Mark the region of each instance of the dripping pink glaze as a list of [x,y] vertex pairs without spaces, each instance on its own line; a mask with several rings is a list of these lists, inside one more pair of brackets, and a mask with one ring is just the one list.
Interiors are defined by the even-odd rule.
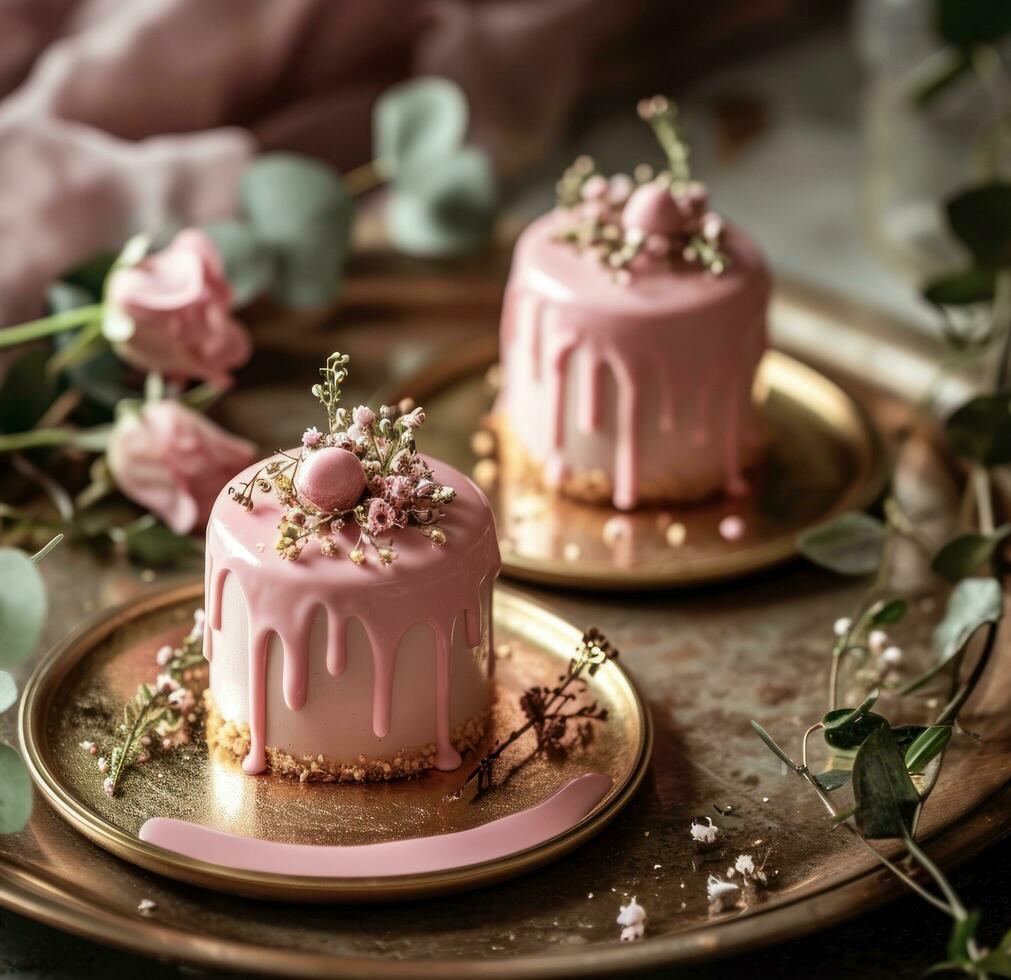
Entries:
[[589,772],[569,782],[550,797],[531,808],[464,831],[428,837],[355,846],[298,845],[249,838],[170,818],[151,818],[141,827],[139,839],[190,858],[242,871],[316,877],[382,877],[433,872],[479,864],[533,848],[572,828],[601,801],[613,784],[609,776]]
[[[558,210],[533,222],[517,243],[505,299],[501,334],[503,385],[498,407],[512,422],[515,435],[535,459],[540,459],[550,482],[559,483],[573,470],[605,466],[612,478],[614,503],[619,509],[632,509],[639,500],[645,438],[660,434],[661,443],[650,442],[654,468],[665,465],[673,469],[696,462],[716,474],[714,485],[735,494],[743,491],[741,451],[758,429],[749,391],[767,342],[766,317],[771,281],[758,249],[741,231],[729,226],[723,245],[731,266],[719,277],[681,261],[672,265],[642,256],[626,285],[616,281],[597,259],[556,238],[571,218]],[[610,460],[586,460],[580,449],[580,436],[599,433],[610,410],[616,427]],[[604,377],[608,371],[615,382],[616,403],[606,405]],[[642,393],[648,384],[660,391],[657,405],[648,407]],[[575,428],[568,422],[575,401]]]
[[[306,703],[311,629],[316,610],[324,608],[327,618],[327,667],[330,674],[339,677],[347,663],[346,632],[350,618],[358,618],[368,637],[373,654],[373,731],[378,738],[389,733],[397,648],[404,633],[417,623],[428,623],[434,632],[436,653],[436,767],[454,769],[462,761],[450,742],[450,688],[449,653],[454,624],[462,612],[469,646],[481,643],[481,584],[496,577],[501,562],[490,508],[481,491],[463,474],[442,463],[429,459],[437,478],[458,491],[442,524],[448,541],[438,549],[415,528],[395,530],[391,536],[399,558],[385,567],[371,553],[362,567],[345,558],[359,540],[354,525],[343,529],[342,558],[325,558],[311,542],[297,561],[285,561],[274,550],[282,508],[274,495],[256,492],[252,512],[239,507],[224,488],[214,504],[207,530],[206,618],[208,632],[221,629],[222,596],[226,577],[234,575],[245,602],[249,625],[249,720],[251,748],[242,765],[247,774],[265,770],[267,648],[272,634],[279,636],[283,650],[282,684],[286,707],[296,712]],[[253,465],[229,483],[233,488],[245,483],[262,464]],[[207,657],[213,655],[208,636]]]

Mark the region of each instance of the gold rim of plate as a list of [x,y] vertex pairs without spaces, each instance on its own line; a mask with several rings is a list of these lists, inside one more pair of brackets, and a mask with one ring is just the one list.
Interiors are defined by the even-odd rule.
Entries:
[[[598,698],[603,690],[610,700],[626,702],[631,708],[630,716],[619,720],[627,726],[637,747],[621,772],[612,772],[613,786],[603,799],[570,830],[537,846],[505,857],[461,868],[420,874],[366,878],[320,878],[236,870],[179,855],[144,842],[94,809],[62,777],[54,748],[49,709],[78,667],[116,633],[151,617],[202,597],[202,583],[196,582],[173,588],[116,608],[84,627],[61,644],[35,670],[24,689],[19,721],[22,742],[33,781],[59,816],[94,843],[133,864],[183,882],[240,895],[273,900],[324,902],[383,902],[449,893],[486,885],[522,874],[563,856],[603,829],[633,797],[648,768],[653,740],[651,718],[633,681],[617,661],[589,681],[589,691]],[[553,671],[568,661],[583,632],[539,604],[499,586],[495,596],[495,623],[498,630],[522,636],[551,663]],[[340,793],[345,786],[311,784],[308,790]],[[553,792],[557,785],[546,789],[542,798]]]
[[[497,339],[483,336],[469,345],[458,346],[382,394],[392,404],[406,396],[425,403],[430,419],[425,432],[425,449],[474,475],[488,495],[496,515],[506,575],[542,585],[616,591],[687,587],[745,576],[795,557],[799,534],[843,512],[868,506],[881,494],[887,479],[887,460],[882,440],[868,414],[844,388],[815,369],[778,350],[768,351],[760,369],[759,387],[763,389],[772,442],[766,461],[756,470],[756,490],[746,501],[711,500],[698,505],[653,507],[625,514],[608,507],[577,503],[512,478],[494,452],[488,457],[495,465],[492,481],[481,479],[478,456],[470,446],[473,433],[454,425],[455,407],[467,388],[484,387],[483,395],[471,390],[467,410],[490,411],[493,389],[485,378],[497,359]],[[613,517],[629,522],[632,542],[623,555],[602,543],[605,526]],[[719,534],[719,520],[730,515],[743,515],[746,530],[743,539],[729,542]],[[669,546],[665,529],[681,523],[687,538],[684,546]],[[796,512],[769,513],[769,507],[791,494]],[[529,502],[535,503],[534,532],[530,533]]]

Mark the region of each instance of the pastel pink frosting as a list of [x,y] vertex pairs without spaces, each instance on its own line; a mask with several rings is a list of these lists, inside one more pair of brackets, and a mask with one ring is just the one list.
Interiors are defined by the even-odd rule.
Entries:
[[558,209],[532,223],[519,238],[506,291],[501,326],[502,387],[497,408],[528,455],[542,465],[548,483],[559,486],[572,472],[601,470],[611,479],[614,506],[624,510],[638,506],[642,486],[670,490],[669,498],[699,497],[720,489],[736,494],[745,492],[744,461],[760,440],[760,425],[752,395],[753,380],[767,344],[766,316],[771,280],[757,246],[737,228],[727,227],[721,246],[730,259],[727,270],[718,276],[677,258],[673,264],[640,255],[626,283],[617,280],[597,257],[558,239],[572,217]]
[[[482,622],[488,620],[490,610],[481,607],[501,564],[491,509],[481,491],[461,473],[436,460],[429,460],[438,478],[458,492],[442,523],[447,544],[437,548],[415,528],[394,529],[389,536],[399,556],[392,564],[382,565],[369,548],[365,565],[354,565],[346,556],[358,543],[358,528],[353,522],[339,534],[342,557],[324,557],[311,542],[296,561],[283,560],[274,549],[282,507],[275,495],[256,491],[251,512],[240,507],[223,488],[215,504],[207,527],[205,656],[212,661],[211,690],[225,681],[216,670],[214,643],[221,634],[224,586],[230,578],[239,586],[248,624],[248,657],[228,660],[246,675],[239,680],[248,686],[248,707],[251,748],[242,766],[251,774],[266,768],[268,646],[275,635],[283,649],[282,685],[285,705],[292,713],[302,710],[308,696],[312,629],[321,611],[326,616],[325,664],[328,675],[339,679],[348,665],[348,626],[354,620],[364,629],[371,652],[371,729],[379,739],[391,732],[394,684],[400,640],[416,624],[430,625],[435,645],[435,665],[429,684],[435,691],[436,767],[451,770],[461,762],[451,742],[452,677],[450,668],[455,624],[462,622],[470,648],[482,643]],[[349,711],[338,686],[333,687],[332,711]],[[236,488],[248,480],[261,463],[237,475],[228,485]]]

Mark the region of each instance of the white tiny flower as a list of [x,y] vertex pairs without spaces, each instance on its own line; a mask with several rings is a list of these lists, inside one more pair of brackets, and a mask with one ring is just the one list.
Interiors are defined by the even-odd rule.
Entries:
[[706,845],[711,845],[716,841],[719,831],[718,826],[714,824],[711,818],[705,817],[707,823],[693,821],[690,827],[690,835],[695,842]]
[[846,635],[850,630],[852,626],[852,620],[848,617],[841,617],[834,622],[833,627],[833,631],[835,635],[841,637]]
[[881,654],[888,645],[888,636],[886,632],[879,629],[871,631],[868,637],[868,645],[872,652],[876,654]]
[[166,666],[173,656],[173,648],[169,645],[164,645],[156,651],[155,659],[157,664],[162,667]]
[[97,765],[100,773],[105,774],[108,770],[108,760],[104,757],[100,757],[97,761]]
[[645,232],[639,228],[628,228],[625,233],[625,240],[627,244],[634,246],[639,246],[645,241]]
[[903,659],[903,651],[898,647],[893,645],[888,647],[882,651],[881,656],[882,663],[892,666],[898,665]]
[[104,780],[103,785],[103,789],[106,794],[111,797],[114,793],[114,784],[112,779],[113,778],[109,777]]
[[80,748],[86,752],[90,754],[94,754],[97,750],[97,746],[94,742],[89,740],[85,740],[80,743]]
[[166,673],[159,673],[156,678],[155,684],[158,692],[170,691],[174,691],[180,687],[179,683],[170,675]]
[[734,883],[722,880],[713,875],[709,875],[707,882],[707,896],[710,903],[716,903],[723,909],[735,903],[740,887]]
[[740,874],[747,877],[755,875],[755,865],[751,855],[745,854],[741,854],[736,859],[734,867]]
[[621,905],[616,922],[623,927],[620,937],[621,941],[635,941],[644,935],[646,920],[646,912],[643,906],[638,903],[634,895],[628,905]]

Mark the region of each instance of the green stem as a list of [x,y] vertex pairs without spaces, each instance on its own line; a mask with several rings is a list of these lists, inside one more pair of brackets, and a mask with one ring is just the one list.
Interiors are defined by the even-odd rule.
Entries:
[[343,182],[348,194],[353,197],[366,192],[383,183],[386,179],[382,172],[378,161],[371,161],[348,172],[343,178]]
[[74,430],[67,428],[52,428],[31,430],[26,432],[0,435],[0,453],[17,451],[25,449],[61,446],[66,444],[73,438]]
[[0,330],[0,348],[5,348],[80,327],[102,316],[103,304],[96,303],[52,315],[22,324]]
[[956,893],[939,868],[916,843],[914,839],[907,834],[904,841],[908,851],[930,875],[946,898],[951,908],[953,916],[958,920],[966,919],[967,912]]
[[970,473],[970,479],[975,497],[979,531],[985,536],[993,533],[995,525],[988,473],[982,465],[973,463]]

